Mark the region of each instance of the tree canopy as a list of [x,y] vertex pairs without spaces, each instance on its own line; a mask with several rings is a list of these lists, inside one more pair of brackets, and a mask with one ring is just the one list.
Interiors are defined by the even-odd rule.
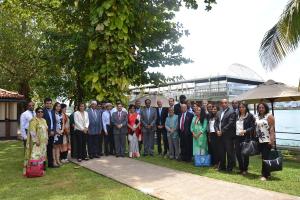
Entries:
[[[165,82],[169,78],[159,73],[149,73],[148,68],[170,65],[178,65],[192,61],[182,56],[183,47],[179,43],[179,39],[188,33],[180,22],[176,22],[174,18],[177,11],[183,6],[193,9],[198,9],[198,4],[196,0],[98,0],[0,0],[1,23],[0,44],[0,67],[5,70],[0,71],[0,83],[8,89],[17,90],[28,98],[32,97],[41,98],[48,96],[55,98],[59,96],[76,102],[94,98],[101,101],[106,100],[112,101],[119,99],[126,101],[126,95],[129,85],[158,84]],[[211,10],[211,4],[216,2],[213,0],[203,0],[207,10]]]

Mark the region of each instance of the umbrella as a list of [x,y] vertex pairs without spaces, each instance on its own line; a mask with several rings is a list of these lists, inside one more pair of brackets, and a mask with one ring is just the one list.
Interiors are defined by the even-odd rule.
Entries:
[[274,80],[268,80],[268,81],[264,83],[259,85],[259,86],[248,91],[236,97],[236,100],[240,101],[244,101],[248,103],[257,103],[263,101],[264,99],[270,101],[272,109],[272,113],[274,116],[274,110],[273,106],[274,102],[295,101],[296,101],[300,100],[300,92],[297,91],[297,88],[288,86],[283,83],[272,81]]
[[130,101],[130,104],[134,104],[136,100],[139,100],[141,102],[141,106],[145,106],[145,101],[146,99],[150,99],[151,101],[151,106],[153,107],[157,107],[157,101],[160,100],[162,101],[162,107],[169,107],[168,98],[164,97],[166,96],[154,94],[149,94],[151,95],[146,95],[138,98],[134,100]]

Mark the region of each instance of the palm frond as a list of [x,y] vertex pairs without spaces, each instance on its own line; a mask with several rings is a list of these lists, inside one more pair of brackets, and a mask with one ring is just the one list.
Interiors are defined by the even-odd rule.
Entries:
[[298,46],[300,39],[300,0],[291,0],[287,5],[279,20],[265,35],[261,44],[259,52],[261,61],[263,65],[267,70],[271,70],[275,68],[287,55],[295,50]]

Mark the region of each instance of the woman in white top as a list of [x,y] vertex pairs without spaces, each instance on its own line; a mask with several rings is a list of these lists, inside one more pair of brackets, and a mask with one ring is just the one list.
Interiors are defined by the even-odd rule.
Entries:
[[[258,114],[256,117],[256,133],[259,140],[259,148],[261,152],[263,161],[264,160],[268,160],[269,158],[269,154],[272,147],[275,143],[275,120],[272,114],[269,113],[269,108],[267,104],[265,103],[261,103],[257,105]],[[261,170],[262,175],[261,180],[263,181],[267,180],[270,176],[271,175],[269,171],[265,168],[264,167],[263,162],[262,165],[262,172]]]
[[240,102],[238,106],[238,115],[236,121],[236,135],[235,146],[237,161],[238,159],[240,173],[245,176],[248,172],[249,159],[249,155],[242,155],[241,152],[241,144],[252,137],[255,130],[255,119],[253,115],[249,112],[248,105],[244,103]]
[[212,159],[214,167],[217,168],[218,168],[220,160],[220,157],[222,152],[220,152],[221,137],[217,135],[214,125],[215,125],[215,121],[217,117],[217,113],[218,111],[216,106],[215,105],[211,105],[211,109],[209,109],[209,119],[207,128],[208,132],[208,136],[209,142],[211,146]]
[[88,160],[87,155],[86,147],[87,141],[87,136],[89,123],[89,119],[88,114],[85,110],[85,105],[84,103],[80,103],[79,106],[79,110],[74,113],[74,118],[75,128],[74,126],[75,131],[75,135],[77,143],[77,161],[80,162],[83,160]]

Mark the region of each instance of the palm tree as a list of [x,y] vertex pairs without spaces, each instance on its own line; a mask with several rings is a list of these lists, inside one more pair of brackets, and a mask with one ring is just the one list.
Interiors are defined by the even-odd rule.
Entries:
[[279,21],[266,33],[261,44],[259,52],[261,61],[265,69],[270,70],[274,69],[287,55],[295,50],[298,46],[300,39],[300,0],[290,0],[287,5],[280,17]]

